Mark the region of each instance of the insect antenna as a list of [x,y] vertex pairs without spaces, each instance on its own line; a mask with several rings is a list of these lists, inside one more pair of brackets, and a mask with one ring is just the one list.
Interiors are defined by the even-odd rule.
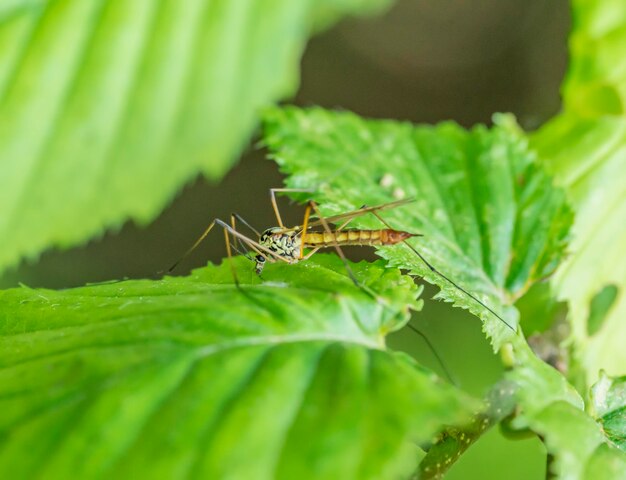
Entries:
[[[412,252],[413,251],[428,268],[433,272],[470,298],[490,312],[512,331],[516,333],[516,329],[506,321],[491,308],[465,289],[438,270],[429,262],[426,259],[419,251],[406,240],[402,240]],[[383,224],[389,228],[392,228],[383,218],[374,211],[370,212],[379,219]]]

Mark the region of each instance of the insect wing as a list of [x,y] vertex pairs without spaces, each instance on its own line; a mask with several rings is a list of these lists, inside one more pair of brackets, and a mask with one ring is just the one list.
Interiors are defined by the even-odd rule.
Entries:
[[[370,206],[333,216],[326,217],[322,220],[316,220],[308,222],[308,228],[322,225],[325,223],[336,224],[340,222],[356,218],[371,212],[375,212],[387,209],[396,208],[406,204],[414,202],[415,198],[408,198],[410,199],[405,199],[374,206]],[[302,225],[294,228],[295,229],[301,229]]]

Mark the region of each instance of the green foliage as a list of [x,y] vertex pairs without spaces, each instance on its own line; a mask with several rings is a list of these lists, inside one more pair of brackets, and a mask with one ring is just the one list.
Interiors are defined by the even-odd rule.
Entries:
[[598,117],[604,115],[623,115],[626,111],[626,59],[623,54],[626,49],[626,7],[621,0],[573,0],[573,21],[574,27],[569,39],[570,55],[570,64],[566,80],[562,88],[566,112],[584,117]]
[[[412,242],[436,268],[501,314],[510,325],[517,326],[517,312],[511,305],[535,282],[552,273],[562,255],[571,217],[560,190],[552,188],[550,179],[538,168],[534,155],[527,149],[526,142],[509,117],[499,117],[497,126],[490,130],[481,125],[468,132],[455,124],[446,123],[433,127],[386,121],[367,121],[349,113],[334,113],[318,109],[303,110],[288,108],[271,110],[266,117],[266,142],[282,170],[289,175],[287,182],[290,187],[311,189],[327,215],[402,198],[415,198],[415,202],[404,207],[384,212],[384,217],[392,227],[425,235]],[[392,265],[407,269],[441,288],[439,297],[469,310],[483,319],[484,329],[491,337],[496,349],[513,337],[512,331],[487,310],[428,269],[413,252],[404,246],[393,246],[378,251]],[[382,227],[378,219],[358,219],[354,225]]]
[[378,302],[352,284],[336,257],[321,255],[303,265],[269,265],[262,281],[251,270],[250,262],[240,256],[235,262],[242,287],[235,289],[228,264],[196,270],[190,277],[131,281],[96,285],[62,291],[34,290],[25,287],[2,292],[0,366],[0,477],[89,478],[111,476],[151,478],[396,478],[413,470],[418,453],[408,443],[429,441],[443,423],[458,422],[474,404],[404,355],[384,350],[384,335],[408,321],[408,307],[418,308],[417,289],[411,279],[377,264],[353,264],[355,275],[381,297]]
[[543,410],[530,419],[530,425],[533,430],[542,436],[548,452],[555,454],[555,460],[550,466],[551,472],[561,478],[579,478],[615,480],[626,478],[626,457],[618,450],[608,444],[600,428],[588,415],[566,402],[556,402],[550,404]]
[[[366,289],[355,288],[335,255],[317,255],[301,265],[270,264],[259,279],[246,258],[233,259],[240,283],[235,287],[229,264],[197,270],[190,277],[117,282],[61,291],[16,289],[0,292],[0,475],[5,477],[286,478],[399,478],[416,471],[423,478],[438,477],[488,428],[501,421],[511,434],[540,434],[550,455],[549,472],[563,478],[626,479],[626,377],[602,375],[590,392],[536,357],[524,340],[484,307],[429,269],[412,250],[400,244],[378,250],[385,261],[351,266]],[[254,127],[259,109],[294,90],[296,61],[307,35],[354,11],[378,11],[388,0],[297,2],[261,0],[166,2],[103,0],[17,0],[0,7],[0,236],[4,239],[0,269],[49,246],[72,245],[128,218],[148,222],[183,183],[200,171],[211,178],[221,177]],[[626,265],[621,250],[626,242],[626,186],[621,180],[626,159],[626,8],[621,0],[574,0],[574,29],[570,41],[573,60],[564,86],[564,111],[531,137],[531,144],[509,116],[496,116],[494,128],[478,126],[468,132],[450,121],[433,127],[386,121],[366,121],[352,114],[290,108],[267,111],[265,140],[292,187],[311,190],[297,199],[315,198],[326,216],[407,197],[415,202],[380,213],[393,228],[425,235],[410,241],[438,269],[517,327],[521,304],[526,331],[546,332],[559,307],[546,288],[524,303],[523,294],[555,271],[564,253],[572,216],[565,202],[565,190],[577,213],[571,254],[551,284],[568,303],[574,359],[590,384],[602,367],[616,376],[626,371]],[[503,381],[494,386],[483,408],[406,357],[385,348],[385,335],[406,325],[410,311],[422,308],[413,280],[388,266],[402,268],[440,287],[438,297],[474,313],[509,368]],[[353,220],[353,226],[381,228],[381,220],[366,215]],[[429,450],[418,470],[419,445]],[[542,168],[542,161],[557,180],[557,188]]]
[[[626,263],[622,252],[626,237],[623,220],[626,216],[626,187],[621,179],[626,159],[626,122],[624,104],[626,89],[626,9],[623,1],[575,0],[574,5],[574,29],[570,38],[571,64],[563,90],[564,109],[562,113],[532,136],[532,143],[559,184],[565,188],[576,210],[571,254],[552,282],[560,297],[568,301],[575,362],[580,364],[588,382],[593,382],[602,367],[617,375],[626,372],[626,329],[623,320],[626,316]],[[623,415],[625,402],[622,380],[603,376],[592,389],[590,410],[599,424],[569,403],[547,401],[545,408],[530,413],[526,419],[530,427],[544,436],[547,449],[558,455],[553,470],[567,478],[626,478],[626,459],[614,446],[623,447],[624,432]]]
[[430,449],[424,459],[419,463],[419,480],[424,480],[441,478],[450,467],[452,463],[458,459],[462,453],[470,447],[484,432],[510,415],[514,412],[516,405],[515,393],[517,388],[516,384],[505,381],[501,381],[490,391],[482,411],[475,415],[467,425],[449,427],[443,433],[440,440]]
[[[551,186],[550,178],[541,170],[518,130],[509,119],[500,117],[492,130],[479,126],[468,132],[451,123],[431,127],[376,121],[366,121],[347,113],[332,113],[317,109],[305,110],[289,109],[273,110],[267,116],[267,142],[281,168],[289,174],[288,183],[293,188],[310,188],[328,215],[355,208],[362,204],[378,204],[400,197],[415,197],[415,203],[382,213],[394,228],[425,234],[414,243],[441,270],[471,292],[479,292],[486,303],[511,317],[512,305],[532,284],[553,272],[563,252],[571,216],[560,190]],[[543,436],[548,451],[556,458],[550,469],[566,478],[581,478],[590,470],[618,471],[626,461],[592,417],[585,413],[583,399],[563,375],[536,357],[521,336],[513,336],[490,314],[428,270],[410,250],[400,246],[382,249],[381,255],[393,265],[408,269],[442,288],[441,296],[481,316],[496,348],[510,341],[507,361],[513,370],[506,375],[512,387],[510,395],[496,395],[486,410],[465,427],[454,427],[433,447],[420,467],[424,479],[442,473],[488,426],[502,419],[488,412],[509,413],[513,396],[518,407],[511,429],[519,431],[529,430]],[[355,224],[372,227],[380,221],[359,219]],[[605,473],[600,478],[613,478]]]
[[[532,144],[559,184],[565,188],[576,212],[570,256],[554,278],[553,285],[561,298],[568,301],[576,361],[586,370],[588,385],[595,382],[601,368],[614,375],[626,374],[626,323],[626,260],[623,253],[626,237],[624,222],[626,215],[626,183],[622,180],[626,163],[626,54],[626,8],[621,0],[575,0],[574,5],[574,29],[570,37],[571,64],[563,90],[564,111],[532,136]],[[593,299],[607,289],[616,289],[616,295],[608,310],[604,311],[600,323],[592,308]]]
[[626,376],[615,378],[611,378],[602,372],[599,381],[592,387],[591,404],[592,412],[601,425],[603,430],[612,443],[623,451],[626,451]]
[[131,219],[141,224],[152,220],[183,184],[199,173],[218,180],[230,166],[255,127],[259,109],[294,92],[297,83],[299,55],[312,28],[329,25],[344,13],[375,10],[387,3],[380,0],[348,0],[319,2],[283,0],[192,0],[188,1],[116,0],[17,0],[0,6],[0,236],[3,240],[0,252],[0,272],[26,256],[33,257],[46,248],[73,246]]
[[583,411],[584,403],[577,391],[572,387],[560,373],[537,358],[526,346],[519,344],[516,349],[517,366],[507,374],[507,378],[517,386],[516,397],[520,411],[511,424],[517,430],[529,429],[541,436],[548,452],[554,459],[549,465],[550,471],[560,478],[587,478],[611,480],[624,477],[626,473],[626,456],[614,447],[611,436],[589,415]]

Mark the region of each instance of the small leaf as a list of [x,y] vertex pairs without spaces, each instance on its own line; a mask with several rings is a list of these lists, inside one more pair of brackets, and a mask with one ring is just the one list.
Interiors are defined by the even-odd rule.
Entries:
[[593,412],[610,441],[621,450],[626,451],[626,377],[612,378],[602,372],[599,380],[592,388],[592,392],[591,399]]
[[565,479],[591,478],[612,480],[618,478],[623,478],[626,471],[626,455],[614,447],[611,439],[596,422],[592,417],[583,411],[583,401],[576,391],[559,372],[540,361],[529,349],[519,342],[516,346],[517,367],[507,374],[507,378],[518,386],[517,395],[520,413],[511,424],[518,429],[529,429],[541,436],[548,452],[554,460],[549,465],[551,473]]
[[[555,460],[551,466],[551,472],[559,478],[568,479],[584,478],[613,480],[625,477],[626,467],[626,455],[615,448],[606,443],[601,431],[594,421],[582,411],[565,402],[558,402],[549,405],[546,409],[536,415],[531,423],[533,430],[542,435],[548,452],[555,456]],[[591,476],[586,472],[595,472]]]
[[1,478],[282,478],[392,479],[414,470],[417,456],[410,443],[429,441],[443,424],[460,421],[475,404],[404,355],[384,349],[384,335],[408,321],[408,307],[418,308],[413,280],[379,264],[353,264],[355,275],[380,296],[378,302],[352,284],[335,255],[321,255],[300,265],[268,265],[262,281],[253,273],[247,259],[234,259],[241,287],[233,286],[229,264],[196,270],[190,277],[127,281],[59,291],[22,288],[0,292],[0,467]]
[[0,273],[24,257],[35,257],[45,248],[73,246],[131,219],[141,224],[149,223],[182,186],[200,173],[219,180],[233,163],[255,127],[260,109],[296,91],[299,57],[311,29],[329,25],[346,13],[379,11],[388,0],[297,1],[289,0],[46,0],[16,0],[0,6],[0,228]]
[[[535,282],[552,273],[562,254],[571,218],[561,191],[552,187],[550,178],[539,168],[523,137],[509,118],[499,117],[499,125],[490,130],[481,125],[468,132],[450,121],[433,127],[388,121],[367,121],[349,113],[335,113],[318,109],[303,110],[288,108],[271,110],[266,117],[266,142],[281,169],[289,175],[287,182],[290,187],[310,189],[326,215],[359,208],[362,204],[375,205],[401,198],[416,198],[414,203],[382,213],[392,228],[425,235],[411,241],[438,270],[495,310],[515,329],[518,314],[511,305]],[[483,319],[485,332],[490,336],[496,349],[512,338],[512,331],[485,308],[434,273],[404,244],[378,250],[393,265],[408,269],[441,288],[439,297],[469,310]],[[382,224],[376,219],[359,218],[352,225],[380,229]]]

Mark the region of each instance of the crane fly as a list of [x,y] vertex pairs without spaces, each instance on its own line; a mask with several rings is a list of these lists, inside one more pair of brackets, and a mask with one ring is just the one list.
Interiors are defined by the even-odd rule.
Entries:
[[[356,210],[324,218],[315,202],[309,201],[306,208],[303,223],[294,227],[286,227],[283,222],[276,201],[276,192],[309,192],[311,190],[278,188],[271,188],[270,197],[278,225],[259,232],[240,216],[233,213],[229,224],[218,218],[213,220],[198,239],[168,271],[174,270],[206,237],[216,224],[223,228],[226,247],[229,261],[232,257],[232,249],[255,263],[255,272],[260,275],[265,267],[266,262],[294,264],[306,260],[323,248],[334,248],[342,261],[350,278],[356,286],[372,295],[370,291],[356,279],[341,248],[345,246],[378,246],[404,244],[434,273],[486,309],[515,333],[515,328],[488,306],[434,267],[414,246],[406,241],[422,234],[393,229],[381,216],[379,212],[412,203],[414,199],[405,199],[374,206],[364,206]],[[364,229],[346,228],[351,221],[369,213],[376,217],[386,228],[376,229]],[[257,235],[258,240],[254,240],[237,230],[237,220]],[[231,261],[231,267],[236,284],[238,285],[237,274]],[[311,220],[312,211],[317,218]],[[250,251],[255,253],[254,257],[250,256]]]
[[[395,208],[414,201],[410,199],[392,202],[372,207],[365,206],[357,210],[329,217],[323,217],[315,203],[310,201],[306,208],[303,224],[289,228],[284,225],[276,200],[276,192],[310,192],[307,190],[274,188],[269,191],[278,226],[267,228],[261,233],[249,224],[238,214],[232,213],[230,225],[218,218],[214,219],[194,244],[167,272],[170,272],[199,245],[217,224],[224,229],[227,253],[230,259],[233,249],[255,262],[255,272],[261,274],[267,261],[271,263],[282,262],[294,264],[309,258],[322,248],[335,247],[343,261],[347,262],[340,247],[354,245],[365,246],[394,245],[419,234],[396,230],[390,227],[382,229],[345,229],[349,222],[363,215],[386,209]],[[239,221],[256,234],[258,241],[253,240],[237,230],[236,222]],[[312,210],[317,216],[317,220],[310,220]],[[342,224],[333,229],[328,225],[340,223]],[[249,254],[250,249],[256,253],[253,259]],[[323,231],[316,231],[312,229],[323,226]],[[346,262],[351,279],[355,279]],[[243,246],[243,252],[236,245]]]

